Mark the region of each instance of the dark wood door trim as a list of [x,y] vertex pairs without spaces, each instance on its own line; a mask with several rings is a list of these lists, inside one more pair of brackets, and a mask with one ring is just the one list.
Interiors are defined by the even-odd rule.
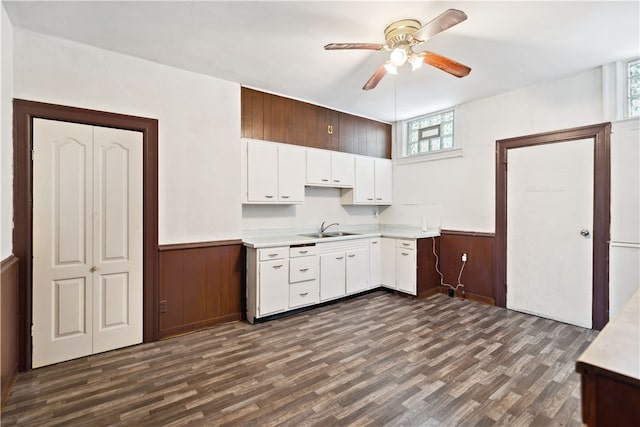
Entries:
[[143,336],[145,342],[158,340],[158,313],[157,306],[158,284],[157,277],[158,255],[158,121],[153,119],[18,99],[13,100],[14,133],[14,221],[13,252],[20,259],[19,282],[19,368],[22,372],[31,368],[32,276],[32,163],[31,159],[32,143],[32,122],[34,118],[39,118],[138,131],[143,133],[143,296]]
[[507,153],[509,149],[537,145],[563,142],[584,139],[594,139],[594,179],[593,246],[592,315],[593,329],[601,330],[609,319],[609,252],[608,243],[610,235],[610,143],[611,123],[604,123],[594,125],[500,140],[496,141],[496,200],[495,285],[496,305],[506,307],[507,221]]

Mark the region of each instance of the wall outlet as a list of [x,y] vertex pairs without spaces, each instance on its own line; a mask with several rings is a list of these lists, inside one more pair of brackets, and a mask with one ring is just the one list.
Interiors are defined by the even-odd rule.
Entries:
[[467,253],[463,253],[462,256],[462,262],[466,262],[468,259]]
[[376,207],[374,210],[373,208],[372,214],[373,212],[373,217],[376,218],[378,217],[378,210]]
[[448,296],[450,297],[454,297],[454,290],[452,289],[448,289]]
[[167,300],[161,300],[159,306],[159,312],[162,313],[166,313],[168,309],[167,304]]

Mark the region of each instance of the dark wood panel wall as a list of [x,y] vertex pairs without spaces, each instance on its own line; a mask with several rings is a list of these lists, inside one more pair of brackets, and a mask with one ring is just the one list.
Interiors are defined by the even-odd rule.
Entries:
[[[458,282],[458,277],[462,263],[461,257],[463,253],[467,253],[467,261],[460,280],[464,285],[466,298],[489,304],[495,305],[494,284],[495,279],[494,266],[494,244],[495,238],[494,234],[458,231],[442,230],[440,240],[440,270],[443,274],[445,282],[455,286]],[[460,287],[457,296],[463,295]],[[448,289],[442,289],[445,294]]]
[[278,142],[384,158],[391,158],[391,125],[333,110],[323,107],[243,87],[241,91],[241,100],[242,110],[241,121],[242,137]]
[[159,251],[160,276],[159,333],[161,339],[221,323],[242,319],[243,301],[244,253],[240,240],[203,243],[160,246]]
[[417,239],[417,298],[425,298],[440,292],[440,278],[435,267],[435,261],[434,248],[436,254],[440,254],[440,237],[434,238]]
[[4,406],[14,383],[18,370],[18,355],[19,343],[18,339],[19,317],[19,303],[18,299],[19,287],[19,263],[17,258],[13,255],[2,261],[1,266],[0,280],[1,292],[0,298],[1,304],[0,310],[1,332],[1,406]]

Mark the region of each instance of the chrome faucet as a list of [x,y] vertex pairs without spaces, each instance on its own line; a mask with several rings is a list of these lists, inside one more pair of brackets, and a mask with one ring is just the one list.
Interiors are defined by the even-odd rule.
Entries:
[[325,225],[325,221],[323,221],[320,227],[320,234],[322,234],[330,227],[334,225],[338,226],[340,224],[338,223],[333,223],[326,226]]

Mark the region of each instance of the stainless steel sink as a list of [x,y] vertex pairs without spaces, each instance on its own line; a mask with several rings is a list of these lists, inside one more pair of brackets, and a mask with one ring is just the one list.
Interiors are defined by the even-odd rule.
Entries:
[[300,236],[316,238],[322,238],[339,237],[344,236],[357,235],[361,233],[357,233],[347,232],[338,231],[336,232],[314,233],[304,234],[300,234]]

